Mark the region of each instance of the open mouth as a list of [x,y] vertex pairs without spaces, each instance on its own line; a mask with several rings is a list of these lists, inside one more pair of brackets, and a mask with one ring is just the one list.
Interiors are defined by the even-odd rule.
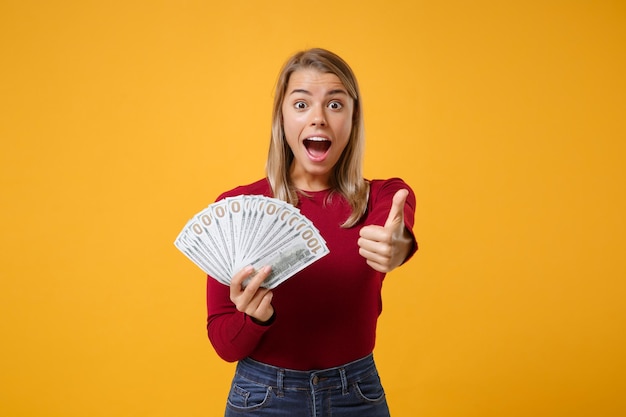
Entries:
[[310,157],[315,160],[319,160],[324,158],[331,146],[331,141],[325,138],[319,137],[310,137],[303,141],[305,147]]

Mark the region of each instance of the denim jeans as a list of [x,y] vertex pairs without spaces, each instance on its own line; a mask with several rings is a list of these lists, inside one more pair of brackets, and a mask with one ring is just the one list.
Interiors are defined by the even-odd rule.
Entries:
[[362,417],[389,417],[389,411],[384,393],[372,354],[364,358],[339,367],[316,371],[299,371],[284,369],[260,363],[251,359],[244,359],[238,363],[229,394],[226,408],[225,417],[259,416],[320,417],[328,416],[339,417],[357,416]]

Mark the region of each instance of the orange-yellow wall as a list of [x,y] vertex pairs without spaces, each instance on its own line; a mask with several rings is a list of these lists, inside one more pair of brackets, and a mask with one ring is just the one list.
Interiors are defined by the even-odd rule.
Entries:
[[[401,176],[412,185],[418,197],[416,232],[422,248],[414,260],[387,277],[376,354],[394,416],[436,417],[617,416],[626,415],[626,58],[626,7],[622,0],[443,1],[35,1],[5,0],[0,3],[0,415],[15,417],[220,416],[234,366],[218,359],[205,336],[204,276],[173,247],[173,240],[188,218],[223,191],[262,177],[269,133],[272,92],[278,69],[286,57],[300,48],[323,45],[345,57],[358,75],[365,102],[367,135],[366,176],[371,177]],[[314,307],[323,300],[302,300]]]

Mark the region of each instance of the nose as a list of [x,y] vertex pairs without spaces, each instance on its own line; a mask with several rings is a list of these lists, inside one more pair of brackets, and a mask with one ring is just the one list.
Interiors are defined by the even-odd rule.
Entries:
[[312,110],[311,115],[311,125],[316,126],[325,126],[326,124],[325,113],[323,107],[319,106]]

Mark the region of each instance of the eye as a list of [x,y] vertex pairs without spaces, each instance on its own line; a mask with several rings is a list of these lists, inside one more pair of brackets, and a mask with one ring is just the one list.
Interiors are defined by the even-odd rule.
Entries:
[[294,107],[299,110],[305,109],[307,106],[307,104],[303,101],[298,101],[294,103]]
[[328,105],[329,108],[333,110],[339,110],[343,108],[343,104],[341,102],[337,101],[331,101]]

